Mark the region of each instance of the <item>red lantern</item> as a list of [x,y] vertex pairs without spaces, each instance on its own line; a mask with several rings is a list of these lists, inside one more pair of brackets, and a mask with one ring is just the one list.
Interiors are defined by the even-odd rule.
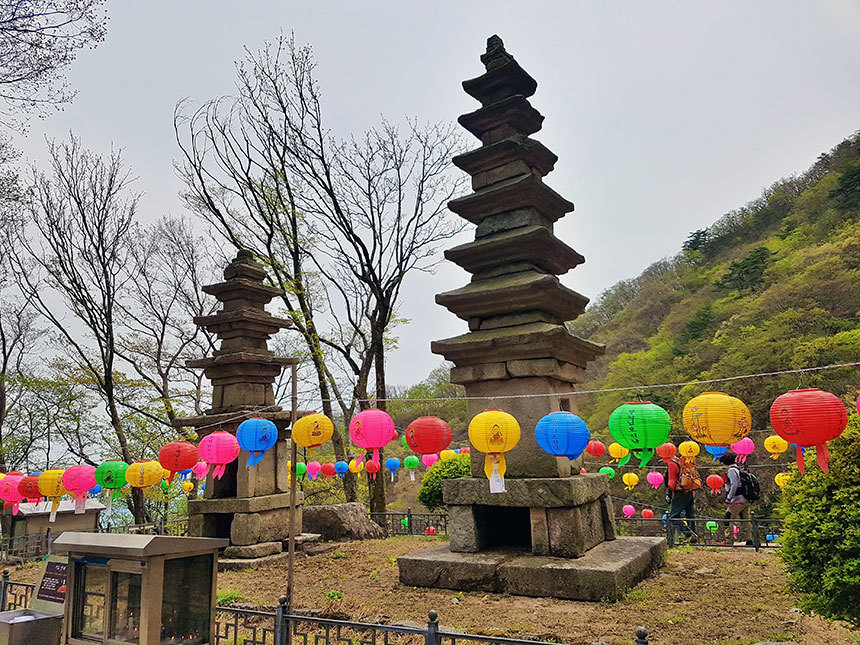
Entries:
[[189,442],[183,441],[175,441],[167,444],[162,447],[158,456],[158,460],[163,469],[170,471],[167,484],[172,483],[176,472],[187,470],[193,468],[199,460],[198,448]]
[[812,446],[816,448],[817,462],[822,471],[827,472],[829,459],[826,442],[836,438],[843,432],[847,424],[847,412],[844,404],[836,395],[814,388],[807,388],[787,392],[776,399],[770,409],[770,419],[775,432],[786,441],[797,445],[797,465],[802,475],[804,471],[804,461],[801,448]]
[[329,481],[332,477],[336,475],[336,471],[334,463],[330,462],[324,462],[321,467],[321,472]]
[[431,454],[440,452],[448,448],[452,439],[452,433],[447,423],[442,419],[430,416],[417,418],[408,425],[405,435],[406,442],[410,449],[419,454]]
[[380,469],[380,462],[373,460],[371,460],[366,462],[365,468],[371,478],[375,480],[376,478],[376,473],[378,473]]
[[710,487],[713,494],[718,494],[724,483],[722,476],[714,474],[707,476],[706,481],[707,485]]
[[662,459],[667,462],[672,459],[675,455],[677,450],[675,445],[671,442],[667,442],[659,446],[655,449],[656,454]]
[[599,457],[605,453],[606,449],[605,445],[601,441],[597,440],[592,440],[587,443],[585,451],[590,455],[594,457],[599,459]]
[[18,492],[31,503],[37,504],[43,499],[38,485],[38,475],[28,475],[21,479],[18,484]]
[[647,519],[651,519],[655,516],[653,510],[649,509],[646,508],[641,511],[641,514],[643,518]]

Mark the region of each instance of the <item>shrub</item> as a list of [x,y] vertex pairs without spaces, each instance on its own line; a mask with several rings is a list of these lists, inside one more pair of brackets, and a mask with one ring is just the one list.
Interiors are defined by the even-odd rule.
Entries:
[[224,589],[226,590],[218,590],[216,597],[216,603],[218,606],[229,605],[244,600],[245,598],[244,594],[236,590]]
[[417,496],[418,501],[432,511],[443,507],[441,479],[451,479],[470,476],[470,454],[463,454],[437,461],[424,475]]
[[780,552],[792,578],[792,587],[803,594],[801,607],[831,618],[840,619],[860,625],[860,512],[860,419],[852,415],[842,436],[830,444],[829,474],[822,473],[815,465],[809,449],[805,476],[801,477],[796,472],[785,488],[780,506],[785,518],[784,540]]

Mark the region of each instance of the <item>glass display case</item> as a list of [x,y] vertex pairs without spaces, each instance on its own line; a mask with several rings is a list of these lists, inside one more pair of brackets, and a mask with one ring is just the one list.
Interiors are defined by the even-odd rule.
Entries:
[[140,645],[208,645],[213,631],[218,551],[228,544],[227,540],[183,537],[65,532],[54,543],[54,552],[69,555],[69,588],[71,592],[67,599],[62,643],[70,645],[115,644],[134,643]]

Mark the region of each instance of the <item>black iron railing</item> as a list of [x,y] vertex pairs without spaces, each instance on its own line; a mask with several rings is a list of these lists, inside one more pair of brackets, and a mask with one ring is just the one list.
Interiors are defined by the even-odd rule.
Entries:
[[729,519],[721,518],[696,518],[692,520],[680,518],[641,518],[615,517],[618,534],[640,536],[665,536],[670,547],[678,543],[700,546],[753,548],[757,551],[763,548],[778,546],[782,528],[782,520],[775,518]]
[[447,515],[443,513],[413,513],[410,507],[406,512],[392,512],[370,513],[370,518],[385,528],[388,535],[447,535]]

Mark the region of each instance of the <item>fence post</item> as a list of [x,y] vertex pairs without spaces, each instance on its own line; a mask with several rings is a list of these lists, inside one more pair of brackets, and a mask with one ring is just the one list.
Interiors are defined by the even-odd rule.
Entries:
[[753,544],[756,552],[759,552],[761,545],[758,524],[756,518],[751,518],[751,532]]
[[51,539],[51,528],[46,526],[45,541],[45,551],[49,556],[51,553],[52,542]]
[[645,628],[640,625],[636,630],[636,638],[635,645],[648,645],[648,634]]
[[278,600],[279,604],[276,613],[276,619],[274,629],[274,645],[284,645],[286,641],[284,637],[289,638],[289,628],[286,629],[286,635],[285,633],[284,626],[286,611],[287,596],[283,595]]
[[2,573],[2,577],[0,579],[0,611],[5,611],[7,606],[8,587],[9,579],[9,569],[4,569]]
[[671,519],[667,517],[666,526],[667,536],[667,540],[669,548],[672,548],[674,545],[674,527],[673,523]]
[[427,631],[425,635],[425,645],[441,645],[441,639],[438,632],[438,613],[434,610],[430,610],[428,613],[428,618]]
[[414,534],[413,523],[412,511],[411,507],[408,507],[407,512],[407,523],[408,532],[411,536]]

